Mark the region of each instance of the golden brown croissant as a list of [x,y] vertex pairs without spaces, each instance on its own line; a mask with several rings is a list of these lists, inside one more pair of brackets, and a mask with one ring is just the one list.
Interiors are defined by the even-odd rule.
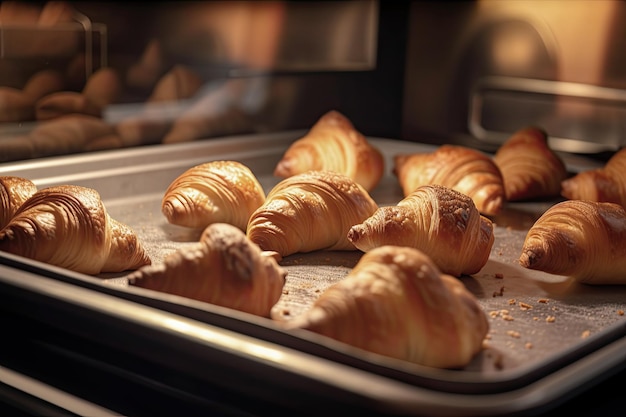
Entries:
[[306,135],[292,143],[276,166],[274,172],[275,176],[284,178],[311,170],[326,170],[338,172],[351,178],[361,185],[369,192],[378,184],[384,172],[384,159],[379,149],[370,144],[364,135],[357,131],[349,119],[337,111],[329,111],[320,118]]
[[177,102],[190,98],[197,93],[202,85],[202,80],[195,72],[182,65],[176,65],[159,79],[143,106],[136,112],[120,120],[115,127],[125,146],[131,146],[160,143],[173,125],[175,118],[172,108],[176,109]]
[[565,179],[561,184],[561,195],[566,198],[571,199],[616,203],[626,207],[626,148],[622,148],[612,156],[602,168],[585,171],[579,173],[572,177]]
[[458,368],[466,366],[482,348],[482,344],[489,328],[487,317],[476,299],[458,279],[440,272],[436,266],[427,255],[415,248],[390,246],[382,246],[364,254],[357,264],[345,278],[327,288],[307,311],[284,324],[288,329],[303,328],[368,351],[428,366],[443,368]]
[[107,272],[119,272],[138,268],[151,262],[143,247],[134,232],[126,225],[110,217],[97,191],[90,188],[72,185],[60,185],[39,190],[23,203],[5,228],[0,231],[0,250],[86,274],[95,274]]
[[153,38],[147,44],[138,61],[132,64],[129,68],[126,74],[126,82],[129,87],[147,91],[152,89],[164,72],[165,68],[162,46],[160,40]]
[[252,133],[254,128],[250,118],[244,111],[236,107],[231,107],[222,111],[214,112],[206,102],[199,101],[180,115],[174,122],[169,130],[162,139],[162,143],[166,144],[186,142],[213,137],[238,134]]
[[37,120],[47,120],[59,117],[63,115],[75,113],[101,117],[103,109],[116,101],[121,92],[121,84],[117,71],[111,68],[103,67],[90,76],[81,92],[69,91],[60,91],[45,96],[38,100],[35,105],[35,113]]
[[348,233],[348,239],[359,249],[366,252],[380,246],[388,245],[413,247],[420,250],[430,257],[442,272],[456,276],[479,272],[489,259],[494,240],[493,223],[479,213],[470,197],[447,187],[436,185],[426,185],[418,188],[394,206],[383,206],[362,223],[352,226]]
[[614,203],[577,200],[566,200],[551,207],[537,220],[527,233],[519,260],[520,264],[524,267],[549,273],[573,277],[576,281],[587,284],[626,284],[626,210],[621,206]]
[[168,187],[162,199],[161,206],[162,212],[170,224],[194,228],[204,228],[213,223],[230,223],[245,232],[251,214],[265,202],[265,192],[258,180],[250,169],[239,161],[225,160],[217,160],[195,166],[182,173]]
[[155,86],[151,94],[146,101],[151,103],[176,101],[189,98],[196,94],[202,85],[202,80],[196,72],[183,65],[176,65],[161,77]]
[[528,200],[530,199],[559,196],[561,192],[561,183],[568,175],[566,167],[563,161],[548,145],[548,140],[546,132],[536,127],[532,126],[517,131],[505,142],[499,147],[494,156],[494,161],[500,170],[503,177],[506,199],[510,201]]
[[352,225],[360,223],[374,213],[378,206],[365,189],[349,177],[339,173],[328,171],[311,171],[306,173],[295,175],[282,180],[269,192],[264,203],[250,217],[247,228],[247,236],[264,250],[278,252],[282,257],[299,252],[308,252],[318,250],[357,250],[347,237],[348,231]]
[[30,180],[25,178],[14,176],[0,176],[0,229],[4,228],[15,214],[21,205],[37,191],[36,185]]
[[463,146],[451,145],[442,145],[430,153],[397,154],[394,158],[393,172],[397,177],[406,197],[416,188],[423,185],[436,184],[445,186],[463,193],[472,198],[479,212],[486,215],[496,215],[501,209],[505,200],[505,194],[502,176],[498,168],[490,157],[480,151]]
[[287,273],[277,262],[271,254],[262,251],[246,237],[244,232],[234,226],[224,223],[215,223],[208,226],[203,232],[200,241],[170,254],[165,258],[163,263],[143,267],[128,275],[129,284],[198,300],[239,310],[269,318],[271,309],[281,296]]
[[49,94],[62,90],[65,84],[62,74],[55,70],[41,70],[33,75],[24,86],[23,91],[32,101],[34,107],[34,103],[41,98]]
[[4,140],[0,141],[0,161],[7,161],[77,153],[96,148],[95,144],[102,138],[116,136],[114,128],[102,119],[97,117],[80,114],[69,114],[50,120],[41,122],[31,131],[24,135],[9,137]]

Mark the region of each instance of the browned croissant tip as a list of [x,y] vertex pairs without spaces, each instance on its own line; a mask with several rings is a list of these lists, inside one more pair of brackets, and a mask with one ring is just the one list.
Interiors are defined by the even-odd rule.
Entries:
[[349,241],[353,243],[353,244],[357,242],[362,239],[361,238],[364,230],[364,228],[363,224],[359,224],[351,227],[348,232],[347,237]]
[[277,163],[277,164],[273,173],[274,176],[281,177],[287,177],[293,174],[293,162],[291,158],[286,157]]
[[521,266],[532,270],[541,258],[540,254],[534,250],[526,250],[521,253],[518,261]]

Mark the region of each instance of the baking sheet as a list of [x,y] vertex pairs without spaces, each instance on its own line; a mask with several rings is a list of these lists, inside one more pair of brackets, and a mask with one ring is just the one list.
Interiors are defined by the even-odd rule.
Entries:
[[[460,278],[476,296],[489,318],[490,326],[486,348],[463,370],[434,370],[365,353],[315,335],[305,340],[356,358],[354,363],[375,364],[371,369],[385,370],[410,382],[446,392],[473,391],[478,393],[501,392],[544,379],[552,373],[574,364],[580,365],[594,354],[621,341],[626,335],[626,286],[588,286],[572,282],[568,278],[524,269],[516,263],[525,234],[536,218],[555,201],[529,203],[509,203],[500,215],[491,218],[495,225],[495,241],[489,261],[479,273]],[[285,132],[280,134],[234,137],[162,147],[150,147],[1,165],[0,175],[20,175],[31,179],[40,187],[69,183],[93,187],[99,191],[111,216],[131,226],[144,244],[154,263],[158,263],[168,254],[196,241],[201,231],[168,224],[160,211],[161,198],[169,183],[191,166],[217,159],[239,160],[251,168],[267,191],[279,181],[271,172],[288,145],[303,132]],[[343,278],[360,257],[360,252],[323,252],[290,255],[281,262],[288,272],[284,293],[275,308],[288,320],[304,311],[327,286]],[[391,160],[396,153],[433,151],[434,146],[370,137],[371,142],[384,152],[387,166],[385,175],[378,187],[370,193],[379,205],[394,204],[402,198],[401,189],[391,171]],[[598,367],[582,367],[571,382],[582,384],[595,377]],[[96,278],[125,291],[123,274],[104,274]],[[565,161],[572,172],[592,167],[578,158]],[[612,354],[608,361],[623,366],[624,354]],[[150,296],[155,294],[149,290],[131,288],[136,292]],[[186,301],[178,297],[167,297],[172,300]]]

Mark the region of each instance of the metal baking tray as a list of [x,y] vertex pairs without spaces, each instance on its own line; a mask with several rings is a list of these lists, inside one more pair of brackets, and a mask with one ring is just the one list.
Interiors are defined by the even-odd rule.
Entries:
[[[479,273],[460,278],[478,299],[491,321],[486,348],[463,370],[434,369],[369,353],[305,331],[285,332],[274,321],[209,304],[127,285],[123,274],[104,274],[92,277],[0,252],[0,287],[8,286],[19,292],[33,292],[72,308],[62,308],[71,319],[73,308],[98,316],[98,323],[119,323],[127,337],[141,337],[161,346],[163,352],[172,350],[193,357],[204,366],[242,376],[221,379],[204,371],[201,377],[232,385],[251,395],[279,403],[294,401],[318,411],[329,398],[349,405],[366,404],[369,410],[394,415],[508,415],[555,406],[626,367],[626,286],[591,286],[574,283],[566,277],[523,269],[517,262],[525,234],[534,221],[555,201],[508,203],[500,215],[494,216],[495,241],[489,261]],[[197,240],[201,231],[168,224],[160,210],[161,199],[168,185],[188,168],[212,160],[237,160],[249,166],[267,191],[280,180],[272,176],[272,170],[290,143],[304,134],[303,130],[271,134],[238,136],[165,146],[161,145],[50,158],[0,165],[0,175],[17,175],[32,179],[39,188],[60,184],[77,184],[98,189],[111,216],[133,227],[156,264],[166,255]],[[344,277],[361,256],[361,252],[318,252],[290,255],[280,262],[289,271],[284,293],[276,306],[288,318],[303,312],[328,285]],[[396,178],[391,171],[394,154],[433,151],[436,146],[381,138],[368,139],[385,154],[386,170],[382,181],[371,193],[379,205],[396,204],[403,196]],[[571,173],[598,166],[579,157],[564,158]],[[198,367],[177,363],[185,372],[198,373]],[[151,357],[139,345],[136,353]]]

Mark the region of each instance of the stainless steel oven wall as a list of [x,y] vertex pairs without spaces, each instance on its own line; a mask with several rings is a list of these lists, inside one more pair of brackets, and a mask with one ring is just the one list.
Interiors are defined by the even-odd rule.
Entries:
[[563,1],[515,0],[487,1],[466,2],[411,2],[402,133],[406,139],[430,142],[453,141],[494,149],[514,131],[527,125],[537,125],[546,129],[555,148],[565,151],[588,153],[612,151],[626,144],[625,130],[626,110],[626,3],[619,1],[591,0]]

